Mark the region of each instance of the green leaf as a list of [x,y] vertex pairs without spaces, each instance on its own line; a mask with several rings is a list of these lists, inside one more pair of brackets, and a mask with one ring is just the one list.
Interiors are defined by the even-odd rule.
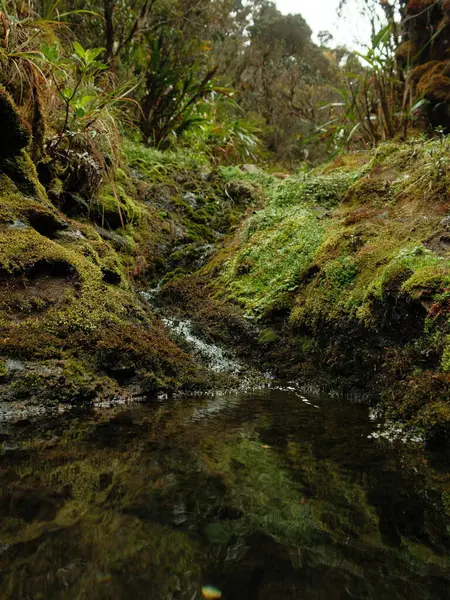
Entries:
[[99,70],[104,70],[109,68],[110,67],[106,64],[98,61],[96,61],[90,66],[94,67]]
[[74,49],[77,55],[85,61],[86,59],[86,52],[83,48],[79,42],[75,41],[74,40],[73,45]]
[[347,138],[346,143],[349,143],[358,129],[361,125],[361,124],[359,121],[352,129],[349,134]]
[[415,103],[411,108],[411,112],[413,112],[419,109],[423,105],[428,103],[428,100],[424,98],[422,98],[422,99]]
[[64,97],[66,100],[70,100],[72,98],[74,90],[71,88],[67,87],[62,90],[62,93]]
[[83,107],[79,106],[77,106],[75,110],[75,118],[80,118],[84,117],[87,114],[85,109]]
[[392,31],[392,27],[390,23],[384,27],[375,35],[373,39],[372,44],[373,49],[377,49],[378,47],[381,43],[385,44],[387,42]]
[[60,57],[59,52],[58,44],[56,42],[51,45],[48,45],[44,43],[41,46],[41,51],[44,56],[48,61],[53,63],[57,62]]
[[88,65],[95,61],[96,58],[103,52],[104,52],[104,48],[93,48],[85,51],[85,61]]
[[77,100],[77,107],[84,107],[97,97],[94,95],[86,95]]
[[58,14],[58,20],[68,16],[80,14],[85,14],[101,18],[101,15],[94,11],[82,9],[78,9],[78,10],[69,11],[64,13]]

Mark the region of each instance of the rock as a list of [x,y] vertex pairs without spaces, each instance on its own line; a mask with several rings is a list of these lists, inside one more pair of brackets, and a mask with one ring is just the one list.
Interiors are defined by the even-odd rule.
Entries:
[[440,225],[447,230],[449,230],[450,228],[450,216],[446,216],[440,221]]
[[126,248],[127,244],[126,240],[119,234],[101,227],[97,225],[96,229],[100,236],[105,240],[110,241],[117,250],[120,250]]
[[12,359],[8,359],[5,363],[6,370],[10,373],[19,372],[24,371],[26,367],[25,367],[24,363],[21,362],[17,360]]
[[29,226],[22,221],[21,221],[17,219],[12,223],[7,226],[11,229],[19,229],[24,230],[29,228]]
[[61,231],[58,236],[61,239],[71,240],[78,241],[82,239],[86,239],[85,237],[80,230],[76,229],[70,229],[65,231]]
[[42,235],[50,239],[54,239],[59,232],[68,229],[68,222],[58,216],[55,212],[48,210],[37,210],[33,208],[24,212],[31,226]]
[[196,209],[198,206],[197,196],[194,193],[190,192],[185,192],[182,197],[185,203],[186,202],[192,209]]
[[258,174],[262,172],[260,168],[253,164],[245,164],[240,167],[242,172],[249,174]]
[[226,188],[226,192],[228,196],[234,203],[238,204],[249,204],[257,200],[258,193],[257,188],[250,183],[243,181],[232,181],[228,183]]

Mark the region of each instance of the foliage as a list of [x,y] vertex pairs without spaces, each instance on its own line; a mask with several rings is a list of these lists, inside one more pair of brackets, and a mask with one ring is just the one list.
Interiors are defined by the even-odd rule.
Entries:
[[217,89],[212,80],[216,72],[216,67],[209,68],[205,73],[201,73],[199,61],[194,57],[183,65],[178,62],[178,53],[170,47],[166,48],[163,42],[159,40],[154,40],[151,49],[151,60],[145,76],[145,91],[141,102],[142,108],[142,114],[140,126],[147,142],[158,147],[166,142],[169,135],[179,136],[190,127],[202,120],[194,113],[197,103]]
[[59,96],[64,106],[63,121],[57,138],[50,150],[54,152],[65,136],[71,137],[81,134],[86,138],[93,140],[99,135],[103,134],[104,138],[108,140],[110,148],[114,147],[118,131],[116,122],[121,116],[120,104],[128,100],[127,95],[130,91],[130,85],[125,83],[118,87],[114,87],[110,78],[104,72],[108,66],[98,59],[105,49],[101,48],[84,49],[78,42],[73,42],[73,52],[68,57],[61,53],[61,46],[56,42],[51,45],[43,44],[40,50],[51,72],[51,77]]
[[324,136],[329,137],[334,148],[350,148],[360,143],[376,146],[382,141],[396,137],[406,137],[407,131],[417,116],[422,100],[418,99],[413,103],[409,87],[402,84],[407,77],[408,64],[400,71],[396,59],[393,26],[389,24],[381,28],[372,38],[372,44],[365,53],[355,52],[347,58],[342,84],[336,90],[341,100],[323,108],[332,108],[332,118],[324,127]]
[[257,135],[259,131],[256,127],[244,120],[242,116],[242,110],[236,102],[229,96],[212,92],[206,100],[197,106],[196,111],[198,122],[181,138],[180,143],[208,156],[214,164],[234,164],[240,162],[257,161],[262,151],[262,147]]

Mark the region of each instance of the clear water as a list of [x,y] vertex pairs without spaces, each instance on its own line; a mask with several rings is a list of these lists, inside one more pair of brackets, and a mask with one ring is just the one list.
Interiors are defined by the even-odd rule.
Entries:
[[225,600],[338,599],[450,599],[449,572],[450,478],[446,459],[424,454],[418,447],[394,446],[368,437],[373,429],[365,407],[324,396],[303,394],[303,401],[295,391],[273,390],[99,410],[86,414],[60,416],[57,420],[3,424],[0,469],[0,597],[11,599],[134,599],[202,599],[207,592],[205,586],[215,586]]

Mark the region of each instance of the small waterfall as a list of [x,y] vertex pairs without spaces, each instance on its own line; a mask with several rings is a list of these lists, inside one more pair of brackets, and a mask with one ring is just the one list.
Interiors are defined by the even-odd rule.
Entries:
[[161,319],[165,326],[177,336],[181,337],[189,346],[194,357],[198,358],[209,368],[213,371],[219,373],[228,373],[237,375],[241,373],[245,370],[244,366],[228,356],[220,347],[214,344],[206,342],[194,334],[194,328],[191,321],[165,317]]

